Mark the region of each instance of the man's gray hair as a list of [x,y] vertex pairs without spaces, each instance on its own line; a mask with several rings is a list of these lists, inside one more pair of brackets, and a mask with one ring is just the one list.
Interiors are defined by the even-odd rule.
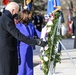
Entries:
[[19,9],[19,7],[18,3],[14,2],[10,2],[5,8],[7,10],[11,11],[13,9]]

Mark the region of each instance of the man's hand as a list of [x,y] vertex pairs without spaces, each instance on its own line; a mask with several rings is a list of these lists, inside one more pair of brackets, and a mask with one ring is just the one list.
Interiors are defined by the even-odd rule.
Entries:
[[48,42],[42,41],[41,42],[40,46],[44,47],[45,46],[49,43]]
[[49,43],[44,41],[43,41],[40,39],[36,39],[37,43],[38,46],[42,46],[43,47],[47,45]]

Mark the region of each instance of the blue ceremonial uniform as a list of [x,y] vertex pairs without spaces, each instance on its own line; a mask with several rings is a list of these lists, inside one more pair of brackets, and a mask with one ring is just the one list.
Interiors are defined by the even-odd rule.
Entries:
[[[20,48],[17,48],[21,50],[20,51],[21,65],[20,63],[18,70],[19,69],[18,75],[33,75],[33,47],[30,45],[26,44],[22,42],[21,41],[19,45],[18,43],[18,47]],[[35,34],[36,36],[35,29],[32,23],[29,23],[27,26],[21,23],[19,23],[15,26],[20,30],[21,33],[28,37],[33,38],[34,36]],[[19,50],[18,49],[18,51],[19,51]]]

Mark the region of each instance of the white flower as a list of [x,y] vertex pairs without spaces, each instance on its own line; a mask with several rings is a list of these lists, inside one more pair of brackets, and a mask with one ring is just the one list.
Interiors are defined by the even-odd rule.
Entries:
[[44,51],[43,50],[42,55],[44,55]]
[[49,49],[48,48],[48,46],[45,46],[45,50]]
[[48,37],[46,37],[45,40],[48,41]]
[[53,34],[51,37],[51,40],[53,40]]
[[52,17],[49,19],[54,20],[54,16],[50,16]]
[[48,57],[44,56],[44,61],[48,62],[46,61],[48,61]]
[[49,26],[53,25],[53,24],[52,20],[50,20],[47,22],[47,26]]
[[40,51],[41,53],[44,49],[42,46],[40,49]]
[[59,52],[58,51],[58,48],[59,42],[57,42],[55,49],[55,53]]
[[48,27],[47,32],[46,30],[47,33],[51,31],[51,27]]

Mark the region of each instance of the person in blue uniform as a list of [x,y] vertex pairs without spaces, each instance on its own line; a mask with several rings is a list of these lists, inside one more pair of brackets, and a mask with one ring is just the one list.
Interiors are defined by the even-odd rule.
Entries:
[[[20,53],[21,65],[20,63],[18,70],[19,68],[19,71],[17,75],[33,75],[33,46],[26,44],[20,41],[18,44],[18,48],[20,52]],[[34,38],[34,35],[36,35],[35,29],[33,24],[30,22],[29,21],[29,14],[27,10],[24,10],[20,11],[18,15],[19,22],[20,23],[16,24],[16,26],[21,33],[30,38]]]

